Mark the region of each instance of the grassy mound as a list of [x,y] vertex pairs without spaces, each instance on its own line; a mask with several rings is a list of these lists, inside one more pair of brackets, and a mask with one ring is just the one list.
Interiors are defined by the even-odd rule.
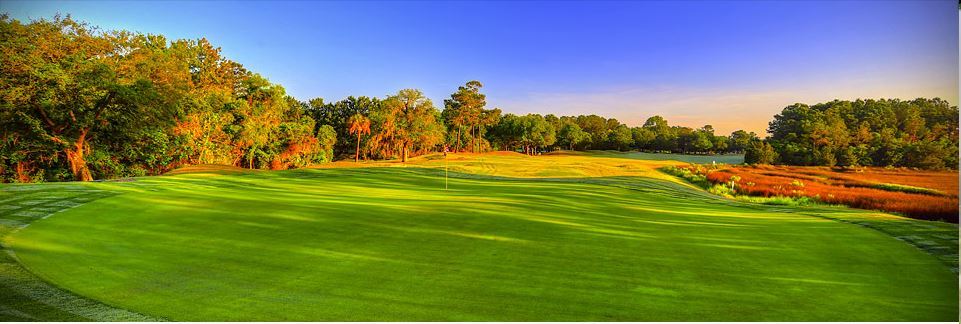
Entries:
[[244,174],[258,172],[257,170],[248,169],[235,166],[208,164],[203,164],[201,165],[192,165],[179,168],[166,173],[165,175],[194,174],[212,174],[219,175],[240,174]]
[[[647,177],[653,162],[567,156],[527,158],[489,156],[483,159],[427,160],[404,167],[314,169],[212,176],[197,174],[142,178],[135,182],[95,184],[98,188],[122,193],[86,204],[36,222],[8,238],[8,243],[28,269],[71,291],[140,313],[177,320],[426,320],[488,320],[793,321],[949,321],[958,318],[957,275],[939,260],[884,233],[856,225],[796,213],[792,208],[759,206],[718,199],[679,184]],[[444,163],[453,171],[448,190],[444,191]],[[552,179],[499,178],[503,176],[535,177],[541,173]]]

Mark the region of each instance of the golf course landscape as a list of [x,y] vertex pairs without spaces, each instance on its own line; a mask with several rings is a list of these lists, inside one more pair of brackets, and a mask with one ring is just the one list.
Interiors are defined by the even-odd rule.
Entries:
[[961,9],[951,1],[204,1],[0,0],[0,322],[958,322],[959,318],[959,225],[961,156],[957,29]]
[[[0,318],[27,320],[325,321],[578,321],[955,321],[958,317],[957,224],[908,219],[878,212],[836,207],[796,207],[753,204],[718,197],[656,170],[664,165],[681,164],[677,155],[656,160],[625,153],[566,153],[537,156],[497,152],[485,154],[431,154],[407,162],[337,162],[300,170],[259,171],[212,165],[187,167],[164,175],[109,182],[10,184],[0,187],[0,209],[6,253],[0,278]],[[927,236],[954,245],[953,260],[941,258],[888,232],[853,220],[902,225],[915,237]]]

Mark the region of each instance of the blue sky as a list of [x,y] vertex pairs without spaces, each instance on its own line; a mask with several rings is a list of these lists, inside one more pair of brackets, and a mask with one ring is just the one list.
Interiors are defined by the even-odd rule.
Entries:
[[601,114],[634,126],[656,113],[666,117],[670,122],[695,127],[710,123],[723,133],[742,128],[763,133],[768,120],[784,106],[797,102],[814,103],[833,99],[941,97],[958,104],[958,9],[954,1],[696,2],[263,2],[184,2],[2,1],[0,10],[19,20],[49,17],[59,12],[104,28],[163,34],[171,38],[207,38],[232,59],[278,83],[299,99],[322,97],[330,102],[351,95],[385,96],[402,88],[420,88],[440,107],[444,98],[469,79],[484,82],[489,105],[512,113]]

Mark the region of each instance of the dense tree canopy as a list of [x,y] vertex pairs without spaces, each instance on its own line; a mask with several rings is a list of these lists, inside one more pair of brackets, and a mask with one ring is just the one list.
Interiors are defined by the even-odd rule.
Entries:
[[[355,115],[369,116],[373,110],[381,105],[381,99],[362,96],[357,97],[351,96],[337,102],[325,103],[322,98],[315,98],[308,101],[306,105],[307,114],[317,122],[318,127],[321,125],[328,125],[334,128],[336,132],[336,140],[333,150],[336,157],[344,157],[354,155],[358,152],[351,153],[355,148],[355,138],[350,131],[350,118]],[[363,142],[362,138],[361,146],[370,144]]]
[[160,173],[181,164],[204,163],[224,163],[256,168],[282,169],[330,160],[334,133],[327,127],[318,127],[297,101],[287,96],[284,89],[222,57],[219,50],[203,39],[169,41],[161,36],[118,31],[102,31],[67,17],[33,21],[25,25],[4,15],[0,20],[0,121],[3,130],[0,146],[0,173],[4,181],[84,180]]
[[484,137],[488,128],[492,127],[500,118],[501,113],[500,109],[485,110],[486,102],[486,97],[479,89],[484,86],[478,81],[470,81],[458,88],[457,92],[453,93],[449,99],[444,100],[445,107],[441,114],[448,131],[448,144],[452,151],[467,151],[476,152],[490,150],[490,144]]
[[386,99],[379,105],[375,106],[371,113],[372,123],[376,126],[372,131],[371,149],[377,152],[380,158],[391,158],[400,157],[405,163],[411,154],[421,154],[430,151],[443,142],[445,130],[440,118],[440,113],[433,105],[432,101],[424,96],[418,89],[405,89]]
[[567,123],[560,127],[557,137],[560,144],[570,150],[574,150],[581,147],[585,143],[589,141],[590,135],[582,130],[579,125],[572,123]]
[[920,98],[909,101],[890,99],[845,101],[837,100],[810,106],[798,103],[787,107],[770,122],[768,132],[772,135],[766,140],[778,154],[777,163],[796,165],[855,166],[902,166],[929,169],[958,168],[958,107],[949,105],[945,100]]
[[697,129],[671,124],[661,116],[651,116],[641,126],[631,127],[611,118],[594,115],[565,116],[503,114],[500,109],[488,109],[482,83],[470,80],[449,96],[441,112],[417,89],[405,89],[384,98],[353,96],[330,103],[318,98],[302,102],[286,94],[284,88],[228,59],[206,39],[170,41],[161,36],[119,31],[102,31],[66,17],[22,23],[5,16],[0,17],[0,180],[7,182],[86,180],[157,174],[185,164],[226,164],[255,169],[282,169],[302,167],[339,158],[400,159],[450,148],[453,152],[507,150],[534,154],[554,150],[635,150],[697,154],[743,153],[747,163],[846,166],[905,166],[931,169],[958,168],[958,108],[940,99],[835,101],[813,105],[795,104],[784,108],[769,125],[769,137],[762,140],[757,134],[738,130],[728,136],[718,135],[710,124]]

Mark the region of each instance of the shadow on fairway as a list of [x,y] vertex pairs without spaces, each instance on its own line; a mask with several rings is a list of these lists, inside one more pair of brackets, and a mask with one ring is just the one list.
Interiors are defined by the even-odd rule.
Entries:
[[935,258],[875,230],[793,212],[801,209],[738,203],[669,181],[632,177],[519,179],[448,172],[446,191],[443,168],[314,169],[213,176],[198,174],[142,178],[135,182],[101,184],[123,194],[90,203],[34,224],[9,240],[29,269],[74,292],[135,311],[180,320],[481,320],[792,320],[943,320],[957,317],[956,275]]

